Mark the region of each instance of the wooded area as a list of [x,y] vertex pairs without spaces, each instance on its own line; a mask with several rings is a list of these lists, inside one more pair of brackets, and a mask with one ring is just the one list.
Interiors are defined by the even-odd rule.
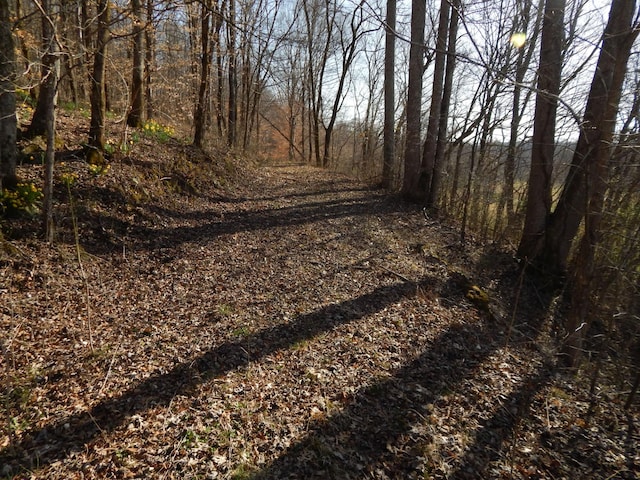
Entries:
[[[5,246],[24,233],[20,219],[37,218],[41,225],[28,227],[53,246],[66,219],[71,217],[79,265],[81,256],[78,221],[71,205],[75,174],[64,168],[65,161],[86,164],[95,179],[139,160],[134,153],[142,141],[182,142],[194,158],[223,158],[227,169],[244,160],[308,165],[340,173],[399,196],[428,219],[452,227],[459,245],[478,244],[510,254],[519,274],[519,289],[534,291],[555,343],[554,357],[563,368],[589,378],[594,392],[599,382],[615,383],[632,409],[640,380],[640,79],[640,11],[635,0],[501,0],[497,2],[474,0],[351,1],[307,0],[0,0],[0,238]],[[197,189],[182,178],[194,173],[175,160],[179,174],[158,168],[157,176],[181,193]],[[72,137],[61,135],[60,112],[71,113],[85,125],[72,124]],[[212,172],[197,174],[198,182],[214,178]],[[518,295],[508,309],[517,314]]]

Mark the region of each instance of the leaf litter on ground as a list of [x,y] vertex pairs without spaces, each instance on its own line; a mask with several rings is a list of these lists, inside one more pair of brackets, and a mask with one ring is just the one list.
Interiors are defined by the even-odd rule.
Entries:
[[[639,478],[637,411],[623,412],[623,398],[604,394],[589,416],[587,387],[554,369],[552,349],[534,295],[518,289],[518,271],[508,255],[470,242],[460,245],[455,228],[425,219],[420,210],[389,194],[331,172],[303,165],[248,167],[232,185],[208,188],[204,182],[180,194],[164,189],[161,170],[170,168],[170,159],[155,159],[144,167],[124,158],[105,177],[78,184],[79,251],[69,230],[61,227],[60,242],[52,247],[16,229],[13,254],[4,254],[0,262],[0,326],[3,333],[0,444],[0,474],[6,478],[338,478]],[[490,316],[464,296],[470,280],[486,289],[500,309]],[[132,178],[147,178],[146,194],[142,195]]]

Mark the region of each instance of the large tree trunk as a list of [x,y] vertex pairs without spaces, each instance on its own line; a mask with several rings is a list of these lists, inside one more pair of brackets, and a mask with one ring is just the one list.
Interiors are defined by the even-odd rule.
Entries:
[[407,110],[406,143],[404,163],[404,174],[402,192],[405,197],[411,201],[420,201],[421,197],[420,175],[421,163],[421,111],[424,59],[424,32],[426,9],[426,0],[412,0],[411,27],[411,42],[409,58],[409,72],[407,98]]
[[14,80],[16,71],[14,43],[11,30],[9,0],[0,0],[0,194],[3,188],[15,186],[17,182],[16,173],[16,139],[17,133],[16,100]]
[[[53,19],[48,15],[51,11],[52,4],[52,0],[41,0],[41,6],[43,11],[42,15],[42,28],[43,50],[45,52],[42,59],[40,91],[38,97],[36,108],[33,115],[31,123],[27,131],[26,136],[30,138],[46,134],[47,124],[49,116],[48,108],[53,108],[56,102],[58,71],[59,65],[57,52],[51,50],[52,46],[55,42]],[[49,101],[50,97],[55,101],[52,105]]]
[[109,40],[109,19],[110,13],[108,0],[99,0],[97,5],[98,9],[98,23],[96,35],[96,49],[91,80],[91,92],[90,96],[91,108],[91,115],[89,131],[88,143],[90,147],[101,152],[104,151],[105,145],[106,92],[105,83],[105,65],[107,44]]
[[235,0],[229,0],[228,46],[229,52],[228,81],[229,94],[228,101],[227,143],[231,147],[236,145],[237,137],[237,118],[238,114],[237,99],[238,94],[237,76],[236,36],[235,17]]
[[384,125],[383,158],[382,183],[383,187],[388,189],[393,186],[393,176],[395,160],[395,54],[396,4],[396,0],[387,0],[385,51],[384,82]]
[[582,322],[588,322],[590,287],[593,279],[595,250],[600,238],[600,232],[615,125],[622,88],[633,43],[640,32],[640,26],[633,25],[636,0],[613,0],[602,46],[585,111],[581,132],[561,198],[552,218],[547,239],[546,260],[551,271],[564,272],[570,248],[583,216],[585,220],[585,229],[580,245],[571,290],[571,307],[567,317],[566,329],[568,336],[565,342],[564,352],[569,365],[576,366],[581,355],[584,333],[588,328],[582,328]]
[[556,115],[561,78],[562,64],[562,51],[564,27],[563,23],[566,0],[547,0],[545,6],[538,73],[538,92],[536,98],[531,164],[529,178],[525,223],[518,251],[519,258],[528,261],[536,258],[544,244],[544,234],[551,208],[552,177],[555,147],[555,137]]
[[609,147],[612,143],[620,97],[632,45],[638,34],[637,26],[631,26],[635,12],[635,0],[613,0],[608,23],[605,30],[603,43],[588,98],[579,138],[562,194],[550,221],[546,238],[544,262],[549,271],[561,274],[565,271],[571,246],[588,207],[588,197],[594,190],[594,182],[601,182],[600,171],[605,172],[611,152]]
[[[439,22],[437,36],[430,109],[422,156],[420,175],[421,176],[420,187],[421,191],[416,193],[426,202],[430,194],[431,186],[433,175],[438,138],[442,102],[443,98],[445,65],[447,61],[447,42],[449,26],[449,16],[451,8],[448,0],[441,0]],[[430,207],[433,205],[426,205]]]
[[426,197],[426,206],[429,208],[437,207],[442,176],[442,171],[448,132],[447,131],[449,116],[449,110],[453,86],[453,77],[455,69],[455,62],[456,46],[459,15],[459,0],[453,0],[451,15],[449,26],[445,74],[442,95],[442,99],[440,109],[438,131],[436,146],[433,161],[431,182],[428,185],[428,189]]
[[145,95],[146,117],[148,120],[153,118],[154,114],[153,101],[153,88],[152,86],[153,74],[155,66],[155,38],[153,18],[154,11],[153,0],[147,0],[147,27],[145,30]]
[[129,112],[127,118],[127,124],[131,127],[138,128],[142,126],[144,119],[144,97],[143,92],[144,80],[143,37],[144,31],[142,19],[142,12],[140,0],[131,0],[134,28],[133,39],[133,60],[132,73],[131,96],[131,103]]
[[59,6],[54,0],[41,3],[44,8],[46,4],[44,23],[48,25],[47,29],[42,31],[47,34],[43,38],[43,43],[46,47],[43,63],[48,69],[46,76],[47,87],[40,90],[39,105],[42,98],[43,112],[45,116],[44,120],[46,139],[43,210],[43,228],[47,241],[53,242],[54,238],[53,209],[53,179],[55,155],[55,113],[60,63],[58,45],[56,41],[55,30],[59,13]]
[[211,25],[211,18],[212,16],[209,2],[202,5],[201,34],[201,57],[200,82],[197,101],[194,118],[194,124],[195,130],[193,144],[202,149],[205,129],[205,113],[208,100],[209,85],[210,63],[211,54],[209,37]]

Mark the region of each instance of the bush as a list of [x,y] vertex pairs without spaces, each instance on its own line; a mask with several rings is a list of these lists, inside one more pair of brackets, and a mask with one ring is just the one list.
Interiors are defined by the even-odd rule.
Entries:
[[165,142],[169,140],[175,133],[174,129],[169,126],[164,126],[153,120],[149,120],[144,124],[143,129],[143,134],[148,137],[153,138],[160,142]]
[[33,215],[38,213],[43,196],[42,191],[31,182],[20,182],[14,188],[8,189],[4,189],[0,194],[0,208],[4,216],[15,216],[23,214]]

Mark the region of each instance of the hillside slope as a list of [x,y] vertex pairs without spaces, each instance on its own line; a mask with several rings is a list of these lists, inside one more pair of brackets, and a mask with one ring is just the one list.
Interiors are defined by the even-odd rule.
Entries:
[[[48,246],[29,233],[38,222],[24,221],[3,225],[8,231],[0,263],[0,328],[2,335],[0,415],[0,474],[7,478],[377,478],[638,478],[640,467],[636,413],[628,418],[620,407],[624,399],[602,391],[590,415],[587,389],[554,370],[552,345],[541,333],[548,327],[535,292],[528,292],[508,255],[459,244],[456,231],[426,219],[420,211],[390,195],[329,172],[301,165],[275,165],[237,170],[229,156],[208,156],[173,141],[162,145],[142,140],[129,155],[118,157],[107,174],[92,176],[81,159],[67,158],[57,171],[77,174],[74,183],[57,191],[58,244]],[[475,284],[491,297],[491,303],[473,302],[466,295]],[[22,175],[38,176],[35,166]]]

